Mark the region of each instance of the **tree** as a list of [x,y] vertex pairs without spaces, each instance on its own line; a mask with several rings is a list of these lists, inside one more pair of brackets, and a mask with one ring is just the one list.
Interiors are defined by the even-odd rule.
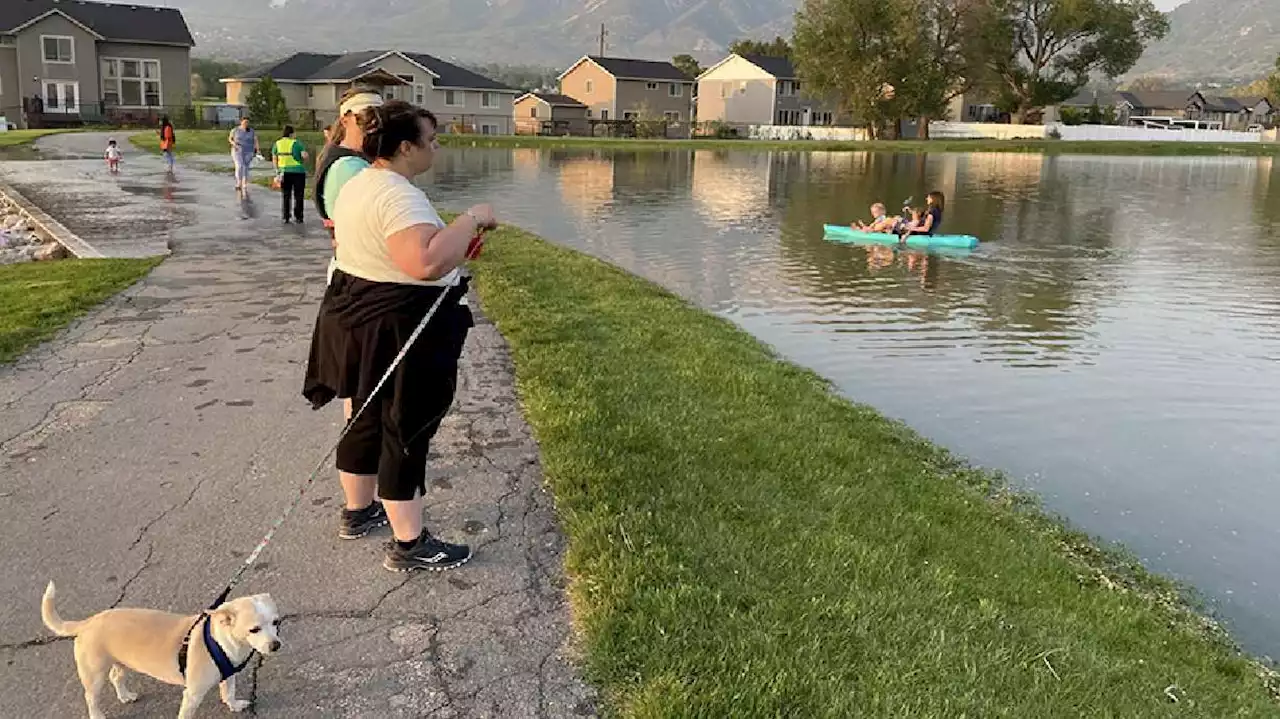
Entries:
[[1156,9],[1150,0],[992,0],[990,18],[978,25],[983,31],[984,53],[998,89],[1019,122],[1025,121],[1031,111],[1066,100],[1084,87],[1093,72],[1114,78],[1129,70],[1137,61],[1147,42],[1162,38],[1169,29],[1168,18]]
[[983,65],[972,60],[983,45],[970,40],[979,34],[975,25],[990,16],[982,10],[990,0],[807,0],[796,17],[794,58],[809,88],[841,99],[844,109],[874,127],[909,117],[918,118],[923,138],[927,136],[929,119],[944,117],[951,100],[982,78]]
[[897,85],[901,84],[907,23],[901,5],[905,0],[806,0],[795,17],[794,44],[794,59],[798,72],[810,92],[837,98],[843,110],[870,127],[877,136],[888,120],[903,117]]
[[191,72],[202,80],[198,89],[193,78],[192,85],[192,100],[204,97],[207,92],[219,96],[224,94],[223,90],[222,79],[236,76],[248,69],[247,65],[242,63],[216,60],[205,58],[191,58]]
[[1275,62],[1275,72],[1268,76],[1267,81],[1270,98],[1272,102],[1280,103],[1280,56],[1278,56]]
[[704,71],[698,62],[692,55],[686,54],[681,54],[673,57],[671,63],[683,73],[691,78],[696,78]]
[[1127,82],[1123,87],[1124,90],[1133,91],[1161,91],[1170,89],[1171,83],[1169,79],[1161,76],[1141,76]]
[[289,122],[289,112],[282,92],[278,84],[269,76],[264,76],[252,87],[246,98],[246,104],[250,120],[256,125],[263,127],[282,127]]
[[769,57],[792,58],[792,47],[790,42],[785,38],[778,36],[772,41],[763,41],[751,39],[741,39],[733,41],[728,48],[729,53],[743,55],[761,55]]

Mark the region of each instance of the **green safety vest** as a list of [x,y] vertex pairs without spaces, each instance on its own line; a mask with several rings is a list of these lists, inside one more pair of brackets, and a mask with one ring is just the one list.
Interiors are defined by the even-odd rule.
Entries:
[[274,152],[276,157],[277,169],[282,172],[305,172],[305,165],[293,156],[294,148],[298,141],[293,138],[282,138],[274,144]]

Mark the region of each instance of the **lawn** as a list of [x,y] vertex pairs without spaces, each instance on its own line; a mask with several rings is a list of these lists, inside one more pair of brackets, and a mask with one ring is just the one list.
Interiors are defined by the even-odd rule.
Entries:
[[0,363],[10,362],[31,347],[51,337],[68,324],[98,304],[136,282],[159,263],[160,259],[111,259],[107,260],[69,260],[0,266],[0,306],[5,309],[0,315]]
[[[591,148],[627,150],[695,149],[774,151],[884,151],[920,153],[927,152],[1011,152],[1057,154],[1140,155],[1229,155],[1266,156],[1280,154],[1280,143],[1215,143],[1031,140],[918,140],[857,142],[829,141],[768,141],[697,139],[689,140],[533,137],[526,136],[441,135],[442,144],[447,147]],[[188,130],[178,132],[178,154],[229,153],[225,130]],[[154,132],[131,135],[131,141],[140,148],[159,153],[158,140]],[[300,132],[297,136],[313,152],[324,143],[322,133]],[[279,136],[276,130],[261,130],[260,144],[265,153],[269,153],[269,147]]]
[[618,269],[512,229],[496,232],[475,271],[484,309],[511,344],[521,404],[540,444],[544,467],[568,541],[569,592],[587,677],[604,692],[607,713],[631,717],[1272,717],[1280,715],[1274,675],[1235,651],[1213,624],[1187,609],[1176,589],[1112,552],[1104,552],[1006,489],[998,476],[967,467],[901,425],[839,397],[818,376],[784,362],[738,328]]
[[0,132],[0,148],[12,147],[29,143],[40,137],[66,131],[62,130],[41,129],[39,130],[13,130],[4,132]]

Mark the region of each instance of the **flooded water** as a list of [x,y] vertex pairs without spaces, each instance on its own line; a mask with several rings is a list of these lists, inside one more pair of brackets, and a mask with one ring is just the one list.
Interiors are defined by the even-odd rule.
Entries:
[[[474,200],[492,200],[503,218],[651,279],[746,328],[790,359],[829,377],[844,394],[903,420],[925,435],[982,465],[1003,471],[1088,532],[1125,544],[1150,567],[1196,585],[1250,650],[1280,657],[1280,411],[1280,165],[1269,158],[1131,158],[994,154],[647,152],[447,150],[426,185],[438,204],[459,209]],[[892,208],[933,188],[947,193],[946,229],[982,237],[983,246],[967,256],[931,256],[824,242],[821,224],[867,217],[869,202],[882,199]]]

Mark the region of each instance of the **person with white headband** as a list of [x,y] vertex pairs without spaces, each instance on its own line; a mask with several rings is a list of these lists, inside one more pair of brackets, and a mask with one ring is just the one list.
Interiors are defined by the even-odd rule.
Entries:
[[[314,198],[316,209],[329,233],[335,252],[329,263],[326,282],[330,284],[337,266],[336,241],[333,222],[330,216],[343,186],[360,172],[372,165],[363,154],[364,133],[357,120],[358,113],[366,108],[381,107],[384,103],[382,96],[373,89],[355,87],[346,92],[340,100],[338,121],[334,122],[329,144],[321,151],[317,164],[314,185]],[[357,539],[388,523],[388,518],[381,503],[373,502],[366,507],[362,504],[344,509],[339,530],[339,537],[345,539]],[[363,497],[376,482],[376,476],[365,476],[339,470],[340,481],[348,497]],[[344,398],[344,417],[349,420],[353,411],[351,398]]]

